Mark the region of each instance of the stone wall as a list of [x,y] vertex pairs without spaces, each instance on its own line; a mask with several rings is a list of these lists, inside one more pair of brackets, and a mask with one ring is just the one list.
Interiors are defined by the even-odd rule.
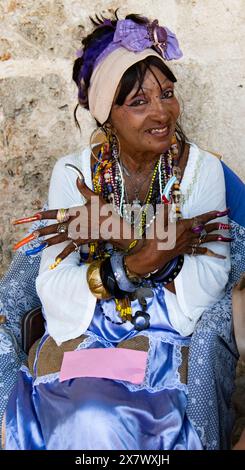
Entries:
[[177,33],[184,55],[181,63],[171,65],[179,79],[178,90],[182,106],[182,121],[188,137],[206,148],[223,154],[225,161],[244,178],[245,174],[243,150],[245,146],[244,99],[245,51],[243,45],[245,40],[244,19],[245,0],[135,0],[100,1],[82,0],[1,0],[0,9],[1,38],[0,43],[0,161],[1,168],[0,179],[1,198],[0,203],[1,218],[0,225],[0,275],[7,268],[12,256],[11,248],[23,233],[24,228],[12,228],[11,219],[33,213],[41,208],[46,198],[51,171],[56,159],[87,144],[94,123],[86,111],[80,110],[78,114],[82,129],[81,136],[73,123],[73,112],[76,102],[76,90],[71,78],[73,60],[83,35],[89,31],[89,15],[120,6],[120,16],[134,11],[158,19]]

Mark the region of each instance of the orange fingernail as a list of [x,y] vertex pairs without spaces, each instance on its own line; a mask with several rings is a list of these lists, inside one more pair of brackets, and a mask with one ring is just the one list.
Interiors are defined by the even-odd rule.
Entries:
[[24,245],[33,240],[37,238],[36,234],[30,234],[30,235],[26,237],[16,244],[13,248],[14,252],[15,251]]
[[34,215],[34,216],[22,218],[18,219],[13,221],[12,224],[15,225],[21,224],[34,221],[39,220],[41,220],[41,213],[37,213],[35,214]]

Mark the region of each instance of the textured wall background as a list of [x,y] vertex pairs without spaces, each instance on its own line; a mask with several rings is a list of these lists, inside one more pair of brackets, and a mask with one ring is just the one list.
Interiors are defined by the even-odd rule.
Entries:
[[244,178],[245,174],[244,156],[245,140],[244,110],[245,40],[245,0],[119,0],[115,1],[67,0],[1,0],[0,5],[1,36],[0,41],[0,162],[1,166],[0,183],[1,198],[0,203],[1,220],[0,225],[0,273],[4,272],[12,257],[11,247],[23,233],[24,228],[14,229],[10,220],[23,215],[31,214],[40,209],[46,198],[50,174],[56,159],[87,144],[93,122],[86,111],[80,109],[79,114],[82,130],[81,136],[73,123],[73,112],[76,102],[76,89],[71,80],[72,62],[81,37],[90,30],[88,16],[120,6],[120,16],[132,12],[142,13],[153,18],[158,17],[161,24],[165,24],[177,33],[184,55],[180,63],[171,66],[179,79],[178,89],[181,99],[183,113],[182,121],[188,137],[206,148],[222,153],[226,162]]

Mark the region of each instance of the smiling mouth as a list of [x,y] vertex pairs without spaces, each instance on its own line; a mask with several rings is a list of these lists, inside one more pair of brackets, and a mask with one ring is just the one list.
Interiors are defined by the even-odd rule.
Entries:
[[170,127],[169,126],[165,126],[163,127],[159,127],[148,129],[149,130],[145,131],[151,135],[162,136],[167,136],[169,132]]

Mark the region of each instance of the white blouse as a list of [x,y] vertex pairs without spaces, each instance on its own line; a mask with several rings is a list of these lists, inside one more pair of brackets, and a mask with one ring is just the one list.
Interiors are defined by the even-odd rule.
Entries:
[[[38,294],[42,303],[49,333],[58,344],[77,337],[84,333],[91,323],[96,303],[96,299],[89,290],[86,278],[87,264],[80,265],[80,257],[79,253],[74,252],[67,257],[53,270],[49,270],[49,266],[69,242],[47,247],[43,252],[39,274],[36,280],[36,286]],[[196,323],[203,311],[223,297],[230,267],[229,244],[222,242],[212,242],[207,244],[211,250],[226,256],[225,260],[204,256],[192,256],[186,255],[182,270],[175,280],[176,295],[165,289],[165,298],[171,323],[178,332],[183,335],[188,335],[192,333]],[[182,214],[185,219],[213,210],[223,211],[226,207],[224,174],[220,161],[213,155],[200,149],[196,145],[191,144],[188,160],[181,184],[181,189],[184,200],[182,208]],[[50,184],[48,202],[50,209],[68,208],[82,205],[85,201],[76,186],[76,174],[65,168],[65,163],[71,163],[79,167],[83,173],[87,185],[92,188],[90,161],[90,149],[86,148],[81,154],[72,154],[64,157],[57,161],[53,170]],[[215,220],[220,222],[227,223],[227,216]]]

